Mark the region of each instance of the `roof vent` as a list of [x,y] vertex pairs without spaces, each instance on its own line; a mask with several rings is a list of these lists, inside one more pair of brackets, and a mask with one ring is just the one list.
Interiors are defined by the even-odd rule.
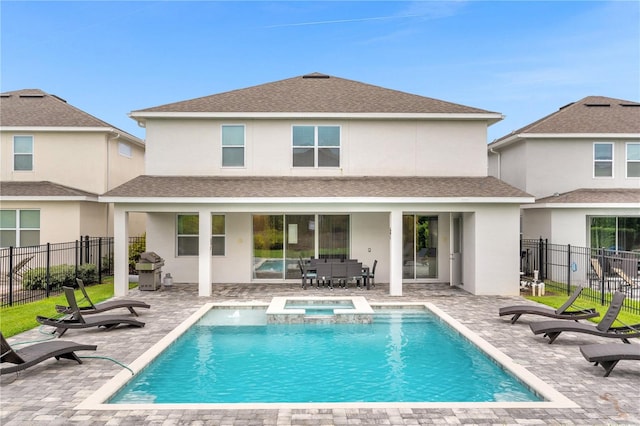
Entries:
[[30,94],[28,93],[24,94],[20,94],[19,97],[22,98],[44,98],[44,96],[43,94],[33,93]]
[[303,77],[301,78],[308,79],[326,79],[330,78],[330,76],[325,74],[317,73],[318,72],[310,74],[303,75]]
[[612,105],[608,103],[585,103],[585,106],[590,107],[609,107]]
[[574,102],[570,102],[572,103],[569,103],[559,108],[559,110],[562,110],[574,104]]
[[0,93],[0,98],[7,98],[11,97],[11,94],[6,93],[2,93],[1,95]]
[[620,103],[620,106],[625,107],[640,107],[640,103]]

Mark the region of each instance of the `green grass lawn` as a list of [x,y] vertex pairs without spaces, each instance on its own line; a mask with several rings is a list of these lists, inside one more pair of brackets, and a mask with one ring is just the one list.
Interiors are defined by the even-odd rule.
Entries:
[[[35,319],[37,315],[52,317],[56,317],[59,315],[55,309],[55,305],[67,305],[64,293],[60,295],[37,301],[21,305],[0,308],[0,330],[5,337],[9,337],[31,329],[40,325]],[[102,284],[98,284],[86,286],[86,290],[93,303],[95,304],[113,297],[114,293],[113,286],[113,278],[109,277],[104,279]],[[78,290],[76,290],[76,296],[80,305],[82,305],[83,294]],[[137,286],[137,283],[131,283],[130,288]]]
[[[565,294],[550,294],[543,296],[526,296],[527,299],[547,305],[554,308],[558,308],[567,300],[568,296]],[[576,302],[576,305],[582,308],[594,308],[601,314],[599,316],[588,320],[597,323],[601,320],[609,305],[601,305],[585,298],[580,297]],[[635,325],[640,324],[640,315],[627,312],[623,310],[619,314],[616,322],[613,326],[626,325]],[[631,302],[636,304],[637,307],[639,302]],[[590,291],[585,289],[583,291]]]

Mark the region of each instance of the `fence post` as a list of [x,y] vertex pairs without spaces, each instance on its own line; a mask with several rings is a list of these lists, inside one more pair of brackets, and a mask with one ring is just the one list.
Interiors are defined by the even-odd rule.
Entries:
[[571,246],[569,243],[567,246],[567,295],[571,295]]
[[102,277],[102,237],[98,237],[98,258],[97,262],[98,270],[98,283],[102,283],[101,275]]
[[10,245],[9,250],[9,301],[8,299],[9,306],[12,306],[13,300],[13,286],[14,282],[13,265],[14,247]]
[[50,270],[50,260],[51,254],[50,243],[46,243],[46,284],[45,288],[46,292],[46,297],[48,298],[50,294],[51,279]]

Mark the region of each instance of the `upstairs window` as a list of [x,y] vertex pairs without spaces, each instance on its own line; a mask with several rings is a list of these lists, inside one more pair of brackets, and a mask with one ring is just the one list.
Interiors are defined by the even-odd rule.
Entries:
[[244,125],[223,125],[221,138],[222,142],[222,167],[244,167],[245,163],[245,129]]
[[340,167],[340,126],[293,126],[292,131],[293,167]]
[[613,177],[613,143],[594,143],[594,166],[593,177]]
[[40,244],[40,210],[0,210],[0,247],[8,247],[12,246],[17,247],[34,246]]
[[14,154],[14,171],[33,171],[33,136],[14,136],[13,140]]
[[635,178],[640,177],[640,143],[627,143],[626,148],[626,174],[627,178]]

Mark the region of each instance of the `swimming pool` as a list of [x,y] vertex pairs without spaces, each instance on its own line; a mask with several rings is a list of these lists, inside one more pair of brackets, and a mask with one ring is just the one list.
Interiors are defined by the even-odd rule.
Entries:
[[[159,347],[142,357],[141,365],[131,365],[139,374],[129,384],[127,374],[121,374],[78,407],[83,409],[186,408],[274,408],[272,404],[298,406],[404,406],[470,406],[539,407],[566,407],[574,404],[502,355],[501,366],[496,363],[496,357],[479,356],[474,344],[487,345],[478,337],[457,339],[463,334],[446,324],[451,318],[427,303],[398,311],[398,306],[376,306],[376,319],[373,324],[266,324],[263,310],[258,306],[240,308],[209,305],[165,342],[159,342]],[[199,400],[177,388],[193,389],[197,382],[215,382],[215,386],[202,388],[197,392],[207,396]],[[457,371],[463,364],[471,367],[474,376],[442,381]],[[267,370],[253,370],[254,361],[262,358],[267,365]],[[473,396],[461,398],[460,394],[467,391],[453,386],[455,381],[461,382]],[[487,377],[499,377],[495,387],[489,390],[485,382]],[[199,343],[199,349],[191,351],[184,348],[192,338]],[[310,357],[313,368],[298,366],[303,357]],[[416,354],[423,359],[421,366],[408,365]],[[439,373],[427,370],[443,363],[450,365]],[[186,373],[178,376],[155,375],[158,371]],[[431,390],[434,395],[426,396],[412,393],[414,387],[422,392]],[[321,355],[312,355],[310,345],[319,345]],[[306,335],[313,335],[313,343],[304,343],[299,340]],[[224,327],[210,316],[224,317]],[[436,338],[432,328],[425,330],[426,324],[440,330]],[[156,360],[147,369],[143,365],[156,356]],[[515,371],[521,379],[509,383]],[[429,360],[425,356],[437,351],[436,357]],[[170,390],[165,396],[157,391],[163,388]],[[260,378],[255,384],[247,382],[252,377]],[[349,388],[345,395],[336,391],[341,388]],[[293,395],[281,391],[294,389]],[[124,393],[111,397],[122,389]],[[184,358],[187,366],[180,364]]]

